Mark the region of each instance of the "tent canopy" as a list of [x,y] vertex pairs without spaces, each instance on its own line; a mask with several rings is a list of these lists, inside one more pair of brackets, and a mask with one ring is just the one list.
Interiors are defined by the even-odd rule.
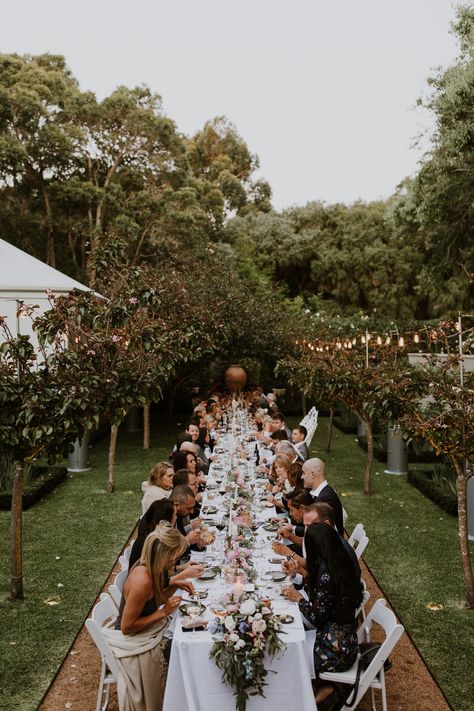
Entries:
[[68,292],[74,289],[89,291],[88,287],[35,258],[0,238],[0,291],[33,292],[51,290],[55,292]]

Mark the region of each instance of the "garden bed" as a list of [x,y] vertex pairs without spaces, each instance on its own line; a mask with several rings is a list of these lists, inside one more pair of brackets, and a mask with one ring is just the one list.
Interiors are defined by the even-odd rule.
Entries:
[[[46,465],[37,465],[35,473],[35,477],[27,486],[23,495],[23,510],[27,510],[54,490],[61,483],[67,479],[67,468],[64,466],[54,465],[50,466]],[[0,510],[10,510],[11,506],[11,492],[0,492]]]
[[457,516],[457,498],[455,494],[448,490],[446,486],[439,482],[433,479],[433,471],[427,470],[423,470],[414,468],[409,470],[407,477],[407,481],[416,488],[428,498],[449,514],[453,516]]

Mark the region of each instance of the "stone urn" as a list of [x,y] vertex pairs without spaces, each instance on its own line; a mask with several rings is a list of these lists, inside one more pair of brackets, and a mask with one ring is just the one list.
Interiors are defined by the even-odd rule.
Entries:
[[247,374],[244,368],[240,366],[236,365],[232,365],[225,371],[224,378],[226,386],[231,393],[237,393],[242,390],[245,386],[247,382]]

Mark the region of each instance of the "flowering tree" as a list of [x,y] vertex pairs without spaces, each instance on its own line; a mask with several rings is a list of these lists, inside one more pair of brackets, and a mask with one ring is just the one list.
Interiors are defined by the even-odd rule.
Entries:
[[42,358],[38,360],[28,336],[13,337],[5,318],[0,318],[0,330],[4,339],[0,347],[0,447],[2,452],[12,458],[15,464],[12,492],[11,519],[11,595],[13,599],[23,599],[22,548],[22,504],[25,463],[42,455],[53,459],[64,451],[64,446],[78,438],[98,420],[97,409],[89,404],[94,402],[91,391],[93,380],[89,380],[86,386],[77,384],[78,371],[75,354],[67,354],[60,364],[56,350],[48,354],[42,352]]
[[450,458],[457,475],[456,485],[457,491],[459,536],[461,560],[465,582],[467,604],[469,608],[474,608],[474,582],[468,544],[467,503],[467,482],[474,474],[474,375],[470,373],[464,375],[463,386],[459,380],[459,356],[451,355],[441,363],[434,354],[428,361],[426,366],[420,369],[420,376],[423,382],[426,399],[420,403],[414,404],[401,419],[402,425],[416,436],[425,439],[435,450],[437,454],[443,454]]
[[393,348],[380,347],[372,351],[367,362],[360,352],[353,348],[344,347],[341,341],[309,343],[306,341],[300,345],[300,352],[281,361],[279,367],[287,376],[291,383],[300,387],[303,391],[327,402],[333,403],[339,401],[345,403],[366,425],[368,449],[366,467],[364,477],[364,494],[371,494],[371,476],[373,460],[373,433],[375,420],[397,420],[411,398],[415,398],[421,387],[416,374],[399,355],[398,351]]

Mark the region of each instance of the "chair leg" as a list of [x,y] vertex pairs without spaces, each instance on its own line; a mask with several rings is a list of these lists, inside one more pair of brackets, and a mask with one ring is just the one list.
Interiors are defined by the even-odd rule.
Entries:
[[385,678],[383,665],[380,671],[380,673],[381,693],[382,697],[382,705],[383,711],[387,711],[387,704],[386,691]]
[[109,705],[111,684],[110,683],[106,683],[105,692],[105,697],[103,705],[101,711],[107,711],[108,705]]
[[96,711],[101,711],[102,707],[102,698],[104,690],[104,685],[106,670],[106,666],[105,661],[102,657],[102,665],[100,677],[98,693],[96,707]]

